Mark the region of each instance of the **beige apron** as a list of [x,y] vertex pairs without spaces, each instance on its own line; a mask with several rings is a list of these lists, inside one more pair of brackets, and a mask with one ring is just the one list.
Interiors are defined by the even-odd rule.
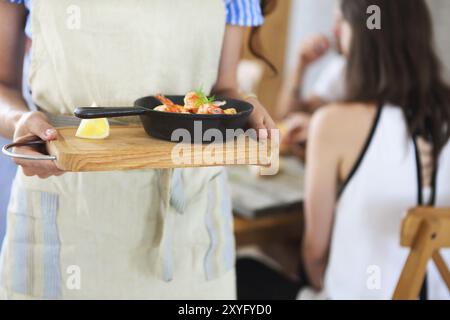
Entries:
[[[8,215],[7,233],[0,261],[0,294],[5,298],[45,298],[170,299],[235,298],[234,247],[231,207],[224,169],[162,170],[77,174],[71,173],[45,180],[26,177],[19,171],[14,184]],[[223,0],[33,0],[33,42],[30,80],[34,102],[45,111],[54,115],[71,114],[75,106],[89,105],[94,101],[103,106],[131,105],[136,98],[160,92],[168,94],[182,94],[200,86],[209,91],[216,80],[225,25],[225,12]]]

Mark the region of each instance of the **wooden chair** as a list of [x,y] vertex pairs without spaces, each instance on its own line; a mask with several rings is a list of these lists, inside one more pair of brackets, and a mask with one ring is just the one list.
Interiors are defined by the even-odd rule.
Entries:
[[402,272],[393,297],[394,300],[417,300],[426,274],[427,264],[431,258],[434,262],[449,290],[450,290],[450,273],[439,251],[441,248],[450,248],[450,209],[444,209],[424,207],[419,207],[409,211],[403,222],[401,234],[401,246],[412,248]]

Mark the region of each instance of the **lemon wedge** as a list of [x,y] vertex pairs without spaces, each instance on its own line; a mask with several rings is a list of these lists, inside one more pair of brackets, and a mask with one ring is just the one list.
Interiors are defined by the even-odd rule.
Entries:
[[86,139],[103,139],[107,138],[110,134],[110,128],[108,120],[105,117],[100,119],[84,119],[82,120],[76,133],[76,137]]

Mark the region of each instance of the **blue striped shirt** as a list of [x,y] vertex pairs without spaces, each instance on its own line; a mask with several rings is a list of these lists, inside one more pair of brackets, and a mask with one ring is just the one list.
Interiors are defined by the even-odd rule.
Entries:
[[[260,0],[223,0],[225,4],[226,8],[226,23],[230,25],[234,25],[252,27],[259,26],[264,23],[264,19],[261,8]],[[20,4],[24,4],[29,11],[31,11],[31,5],[32,0],[6,0],[12,3]],[[26,34],[31,38],[31,23],[30,18],[28,18],[26,28]]]

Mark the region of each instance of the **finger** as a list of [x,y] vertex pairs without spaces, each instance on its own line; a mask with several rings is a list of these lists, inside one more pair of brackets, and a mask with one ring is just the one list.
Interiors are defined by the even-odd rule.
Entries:
[[31,166],[26,166],[21,165],[23,171],[26,176],[38,176],[42,178],[47,178],[51,176],[61,176],[64,172],[61,171],[57,169],[52,170]]
[[278,128],[274,121],[272,119],[266,111],[264,116],[262,125],[263,129],[262,130],[266,132],[267,136],[266,138],[271,138],[274,130],[278,130]]
[[[56,165],[54,161],[44,160],[32,160],[18,159],[14,159],[15,163],[20,166],[26,169],[27,173],[32,175],[45,174],[53,175],[65,173],[59,169]],[[37,152],[25,147],[21,148],[16,148],[17,152],[23,154],[33,156],[43,156],[43,154]]]
[[265,127],[263,122],[261,122],[256,125],[256,129],[258,133],[258,138],[262,140],[267,140],[269,137],[269,133],[266,127]]
[[266,115],[264,119],[264,124],[266,128],[266,129],[270,130],[274,130],[278,129],[277,125],[275,123],[271,117],[270,117],[268,113],[266,113]]
[[266,115],[264,119],[264,126],[267,132],[267,138],[273,138],[273,133],[276,129],[277,130],[279,134],[279,130],[277,126],[271,117],[266,113]]
[[269,130],[276,129],[276,125],[264,107],[260,103],[257,99],[253,100],[250,99],[249,101],[255,108],[254,112],[250,120],[250,124],[253,128],[257,130],[258,136],[259,139],[264,140],[268,139],[270,136]]
[[37,176],[43,179],[46,179],[53,176],[60,176],[66,173],[57,169],[53,170],[49,170],[35,167],[23,166],[21,166],[22,168],[23,173],[27,176]]
[[29,118],[27,122],[27,127],[30,132],[45,141],[51,141],[56,139],[57,137],[57,132],[55,128],[51,125],[48,122],[43,116],[34,115]]
[[264,120],[264,115],[261,109],[258,105],[258,102],[255,102],[249,99],[247,100],[254,106],[254,110],[251,115],[249,120],[249,124],[250,128],[254,129],[256,132],[258,139],[260,136],[260,130],[265,129],[263,124]]
[[264,120],[263,116],[257,116],[251,121],[250,122],[251,127],[256,130],[258,138],[264,140],[268,138],[268,133],[266,128],[264,124]]
[[32,170],[26,167],[22,167],[22,171],[25,176],[30,177],[35,175],[35,171]]

